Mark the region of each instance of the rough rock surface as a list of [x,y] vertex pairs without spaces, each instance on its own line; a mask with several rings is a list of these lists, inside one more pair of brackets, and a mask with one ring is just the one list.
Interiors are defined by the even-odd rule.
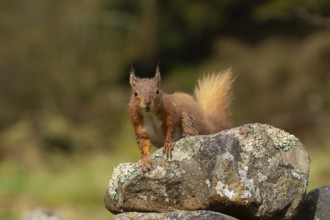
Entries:
[[298,207],[306,191],[308,179],[310,160],[305,148],[296,137],[284,131],[269,125],[259,124],[249,124],[243,126],[223,131],[217,134],[211,135],[190,137],[179,140],[174,147],[173,158],[169,161],[164,159],[162,149],[158,150],[151,156],[152,168],[149,173],[143,173],[137,164],[123,163],[116,167],[110,180],[105,197],[105,207],[113,213],[119,213],[131,211],[144,212],[168,212],[176,210],[210,210],[223,213],[243,219],[289,219],[296,215]]
[[135,219],[144,220],[197,220],[237,220],[236,218],[219,213],[215,212],[202,210],[198,211],[182,211],[178,210],[178,211],[169,212],[165,213],[144,213],[132,212],[116,215],[113,220],[137,220]]
[[297,219],[312,220],[323,220],[330,219],[330,185],[326,185],[311,191],[306,195],[302,203]]

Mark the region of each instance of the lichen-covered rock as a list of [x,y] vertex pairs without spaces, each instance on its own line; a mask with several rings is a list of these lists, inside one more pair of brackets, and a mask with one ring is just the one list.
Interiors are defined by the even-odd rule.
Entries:
[[299,220],[301,219],[308,220],[323,220],[330,219],[330,185],[326,185],[311,191],[305,196],[303,201],[297,218],[295,219]]
[[178,210],[178,211],[169,212],[165,213],[144,213],[132,212],[116,215],[113,220],[137,220],[135,219],[144,220],[158,220],[156,219],[163,220],[238,220],[235,218],[230,216],[215,212],[202,210],[196,211],[182,211]]
[[149,173],[143,173],[137,164],[121,164],[115,168],[114,172],[105,195],[105,205],[112,213],[118,213],[131,211],[146,212],[169,212],[175,210],[211,210],[227,214],[242,219],[290,219],[295,215],[306,190],[310,163],[309,157],[304,147],[296,137],[269,125],[257,124],[249,124],[212,135],[190,137],[179,140],[174,147],[173,157],[170,161],[163,159],[162,148],[151,156],[152,168]]

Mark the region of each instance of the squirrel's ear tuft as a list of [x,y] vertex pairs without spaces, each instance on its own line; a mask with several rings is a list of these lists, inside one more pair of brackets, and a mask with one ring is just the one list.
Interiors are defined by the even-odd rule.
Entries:
[[156,79],[158,83],[159,86],[161,78],[160,73],[159,66],[157,65],[156,71],[154,79]]
[[130,84],[133,88],[136,84],[136,80],[137,81],[135,74],[135,70],[134,70],[133,66],[131,66],[130,73]]

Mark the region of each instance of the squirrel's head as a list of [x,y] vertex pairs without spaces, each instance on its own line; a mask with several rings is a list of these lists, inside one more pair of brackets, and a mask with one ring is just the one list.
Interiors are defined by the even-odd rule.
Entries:
[[155,75],[153,78],[139,78],[135,76],[134,70],[135,69],[131,68],[130,75],[130,83],[132,90],[132,101],[134,101],[143,111],[148,112],[155,110],[160,102],[161,93],[160,88],[160,81],[161,79],[160,74],[159,67],[157,67]]

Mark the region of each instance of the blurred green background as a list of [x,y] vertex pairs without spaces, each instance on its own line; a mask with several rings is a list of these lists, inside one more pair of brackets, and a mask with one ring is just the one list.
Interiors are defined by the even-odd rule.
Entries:
[[235,126],[253,122],[268,123],[293,133],[307,146],[312,161],[309,190],[330,182],[330,2],[325,0],[287,0],[245,1],[213,0],[209,1],[185,0],[178,1],[126,0],[2,0],[0,11],[0,219],[20,219],[25,211],[41,207],[60,210],[64,219],[109,219],[110,213],[104,208],[103,197],[114,166],[121,162],[136,162],[139,158],[139,152],[129,120],[127,106],[130,95],[128,80],[130,64],[134,66],[138,76],[152,76],[159,61],[162,74],[162,89],[169,93],[178,90],[192,92],[197,78],[204,73],[231,67],[237,76],[234,90],[233,117]]

